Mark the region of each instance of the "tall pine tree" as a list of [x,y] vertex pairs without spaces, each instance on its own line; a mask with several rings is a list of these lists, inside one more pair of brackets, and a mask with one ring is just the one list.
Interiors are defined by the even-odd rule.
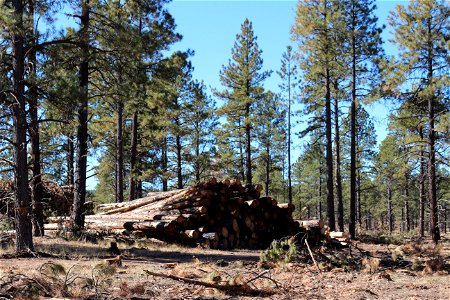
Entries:
[[449,106],[450,85],[449,66],[450,45],[448,41],[450,37],[450,7],[447,1],[423,0],[425,1],[411,0],[407,8],[397,5],[396,11],[392,13],[389,19],[390,24],[394,29],[395,36],[394,41],[399,47],[399,57],[391,62],[391,72],[388,78],[388,86],[393,88],[401,100],[423,102],[427,104],[427,121],[425,130],[427,135],[428,157],[428,197],[430,212],[430,229],[433,241],[437,243],[440,238],[438,223],[438,216],[436,174],[437,165],[436,158],[437,147],[436,139],[440,137],[436,134],[436,126],[439,122],[441,116],[446,116],[442,112],[448,112]]
[[262,51],[259,49],[256,36],[254,34],[252,24],[247,18],[241,26],[241,33],[236,35],[236,40],[232,52],[232,57],[229,61],[228,65],[223,67],[220,73],[220,82],[227,89],[216,94],[226,102],[221,109],[222,114],[233,118],[228,118],[228,123],[231,120],[238,120],[238,126],[243,127],[245,136],[244,145],[239,143],[240,150],[245,149],[245,179],[247,184],[252,184],[252,128],[254,125],[255,106],[259,105],[264,93],[262,85],[265,79],[270,76],[270,72],[266,71],[262,71],[263,63],[261,56]]

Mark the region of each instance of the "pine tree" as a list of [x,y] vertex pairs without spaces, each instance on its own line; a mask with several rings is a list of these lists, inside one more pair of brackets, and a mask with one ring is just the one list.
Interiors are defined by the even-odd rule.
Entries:
[[74,184],[74,195],[72,212],[71,216],[74,232],[84,228],[84,206],[86,195],[86,182],[87,166],[88,144],[88,105],[89,95],[88,91],[89,77],[90,42],[90,16],[91,8],[88,0],[83,0],[81,3],[81,13],[80,17],[81,25],[79,31],[81,44],[80,49],[79,80],[79,100],[76,117],[77,121],[77,125],[76,138],[77,142],[76,153],[76,164]]
[[213,145],[215,138],[213,134],[214,130],[219,123],[215,114],[215,102],[210,99],[206,93],[206,88],[203,82],[196,81],[190,81],[189,91],[189,95],[186,100],[184,108],[185,109],[184,116],[186,120],[186,125],[188,130],[186,151],[187,163],[191,164],[193,181],[197,184],[206,178],[213,167],[211,161],[212,159]]
[[398,5],[396,11],[391,14],[389,21],[395,32],[394,42],[399,46],[399,57],[390,64],[391,70],[387,80],[387,85],[393,89],[400,99],[427,103],[427,121],[426,125],[428,153],[428,198],[430,210],[430,229],[433,241],[437,243],[440,237],[438,222],[436,174],[436,137],[436,125],[439,121],[442,114],[436,114],[436,111],[449,111],[449,69],[448,60],[450,48],[448,41],[450,34],[450,7],[446,1],[436,1],[430,0],[424,1],[412,0],[407,8]]
[[254,122],[255,107],[259,105],[264,93],[262,85],[265,79],[270,76],[270,72],[266,71],[262,71],[263,63],[261,56],[262,51],[259,48],[254,34],[252,24],[247,18],[241,26],[241,33],[236,35],[236,40],[232,52],[232,57],[229,61],[228,65],[223,67],[220,74],[220,80],[226,90],[221,92],[217,92],[216,95],[223,99],[225,103],[220,112],[227,117],[227,124],[233,122],[244,129],[245,137],[244,146],[238,137],[240,153],[245,153],[245,178],[247,184],[252,184],[252,135],[251,133]]
[[[361,103],[357,108],[356,141],[357,148],[356,151],[356,221],[361,226],[364,215],[363,206],[367,209],[369,203],[364,203],[363,199],[370,198],[372,191],[375,187],[372,181],[372,166],[377,144],[375,128],[374,122],[365,108]],[[343,174],[345,189],[349,190],[350,180],[351,137],[351,107],[342,122],[341,130],[343,150],[342,151],[342,163],[344,171]]]
[[401,162],[397,159],[400,157],[400,152],[398,146],[398,137],[394,135],[390,134],[383,140],[379,151],[374,160],[375,169],[380,188],[385,189],[386,207],[386,218],[387,220],[389,233],[392,233],[394,229],[395,223],[394,219],[393,196],[398,178],[397,173],[401,166]]
[[277,171],[281,171],[283,162],[283,158],[286,146],[285,125],[285,111],[284,106],[279,96],[268,90],[264,96],[264,98],[257,110],[258,121],[256,122],[257,128],[256,126],[257,139],[261,149],[258,161],[263,170],[259,174],[264,175],[261,181],[266,185],[264,189],[267,197],[271,190],[272,182],[271,175]]
[[282,92],[287,93],[287,113],[286,111],[287,119],[287,150],[288,182],[288,203],[292,204],[292,191],[291,168],[291,108],[294,98],[295,90],[299,84],[297,76],[298,71],[294,61],[292,50],[292,46],[287,46],[287,49],[285,53],[283,53],[282,58],[280,71],[277,72],[282,80],[282,84],[280,86]]
[[340,74],[341,66],[338,59],[340,52],[339,44],[335,41],[340,35],[343,25],[339,3],[335,1],[327,1],[312,0],[308,1],[298,1],[296,20],[292,30],[293,38],[298,44],[298,54],[300,58],[300,68],[304,72],[303,97],[302,102],[307,105],[307,111],[313,114],[313,118],[307,130],[311,131],[325,125],[326,147],[327,189],[327,210],[328,224],[331,230],[335,230],[335,219],[333,177],[332,124],[332,111],[331,106],[333,83]]
[[[294,204],[300,208],[299,212],[305,207],[314,207],[316,212],[316,218],[321,219],[322,217],[322,206],[325,194],[323,187],[323,183],[326,179],[326,176],[324,168],[325,162],[324,158],[322,154],[325,147],[325,142],[323,133],[316,129],[310,136],[310,140],[304,147],[303,151],[298,159],[294,164],[293,170],[294,180],[294,190],[298,190],[294,198]],[[297,216],[300,218],[304,216]]]
[[356,138],[357,130],[356,125],[358,116],[357,113],[359,102],[366,97],[377,83],[378,71],[376,64],[383,53],[381,46],[382,42],[380,37],[381,29],[377,25],[377,18],[375,14],[376,7],[373,0],[349,0],[343,2],[344,9],[346,17],[346,37],[350,41],[349,46],[351,73],[351,148],[350,152],[351,156],[350,173],[350,207],[349,232],[351,237],[355,239],[356,229],[357,191],[356,187],[357,181],[357,149]]
[[25,66],[26,52],[25,27],[26,25],[24,20],[30,17],[27,11],[27,3],[20,0],[12,0],[10,3],[4,2],[0,4],[4,13],[12,13],[8,30],[10,37],[12,59],[12,81],[11,88],[12,92],[9,98],[14,127],[14,168],[15,174],[14,179],[15,201],[16,241],[16,251],[34,250],[32,235],[32,225],[30,217],[32,210],[30,204],[30,198],[28,192],[27,140],[27,128],[28,124],[27,120],[25,86]]

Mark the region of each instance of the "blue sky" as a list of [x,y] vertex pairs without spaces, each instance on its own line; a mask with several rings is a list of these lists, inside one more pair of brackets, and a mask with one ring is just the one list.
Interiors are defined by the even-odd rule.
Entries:
[[[254,31],[258,38],[258,43],[263,52],[264,68],[275,71],[279,69],[281,57],[287,45],[291,44],[290,37],[290,29],[294,21],[297,2],[289,0],[281,1],[231,1],[175,0],[168,5],[168,9],[174,17],[177,25],[177,31],[183,35],[183,40],[172,47],[172,50],[182,50],[191,49],[195,51],[195,56],[191,58],[194,68],[194,77],[205,82],[208,87],[220,88],[219,73],[223,65],[227,64],[230,57],[236,34],[240,31],[240,27],[246,17],[252,22]],[[373,117],[377,129],[378,143],[386,136],[387,112],[386,103],[375,103],[367,108]],[[377,1],[377,14],[380,25],[387,24],[387,15],[399,4],[407,4],[407,1]],[[266,88],[278,92],[279,76],[274,72],[265,84]],[[391,29],[387,27],[383,34],[385,42],[385,49],[388,54],[395,54],[395,48],[388,41]],[[301,128],[301,124],[296,127],[297,133]],[[303,141],[294,141],[299,146]],[[305,121],[305,117],[298,120]]]

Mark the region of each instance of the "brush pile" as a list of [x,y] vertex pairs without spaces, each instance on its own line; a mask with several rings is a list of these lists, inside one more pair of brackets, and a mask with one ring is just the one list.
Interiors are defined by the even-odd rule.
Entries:
[[299,231],[300,224],[292,219],[293,205],[281,204],[271,197],[261,197],[260,193],[262,189],[261,185],[244,186],[237,180],[226,180],[219,182],[213,178],[192,188],[160,193],[151,193],[146,197],[129,202],[100,205],[98,208],[102,213],[86,217],[87,228],[98,229],[126,229],[127,232],[165,241],[189,245],[201,245],[212,249],[255,248],[266,248],[274,239],[278,239],[295,234]]
[[[54,182],[50,181],[43,181],[40,186],[42,198],[40,202],[43,204],[43,208],[47,213],[59,215],[67,215],[71,209],[73,198],[73,186],[71,185],[61,186]],[[0,214],[8,215],[8,216],[14,217],[14,181],[0,180]],[[29,190],[29,195],[31,195],[31,186]]]

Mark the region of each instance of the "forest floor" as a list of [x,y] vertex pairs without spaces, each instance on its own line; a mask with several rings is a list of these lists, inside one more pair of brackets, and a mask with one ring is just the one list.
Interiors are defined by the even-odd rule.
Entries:
[[314,263],[306,247],[300,248],[295,258],[290,262],[275,261],[261,262],[260,251],[252,250],[223,251],[158,244],[142,241],[132,244],[118,243],[121,253],[121,265],[116,267],[113,261],[106,261],[106,257],[113,257],[108,250],[111,240],[105,239],[94,242],[68,241],[60,238],[50,237],[35,238],[35,247],[41,257],[16,257],[12,248],[0,250],[0,299],[109,299],[347,299],[450,299],[450,236],[446,235],[441,244],[436,247],[429,241],[404,241],[399,244],[375,243],[369,239],[353,242],[349,247],[338,250],[323,247],[313,248],[312,255],[315,259]]

